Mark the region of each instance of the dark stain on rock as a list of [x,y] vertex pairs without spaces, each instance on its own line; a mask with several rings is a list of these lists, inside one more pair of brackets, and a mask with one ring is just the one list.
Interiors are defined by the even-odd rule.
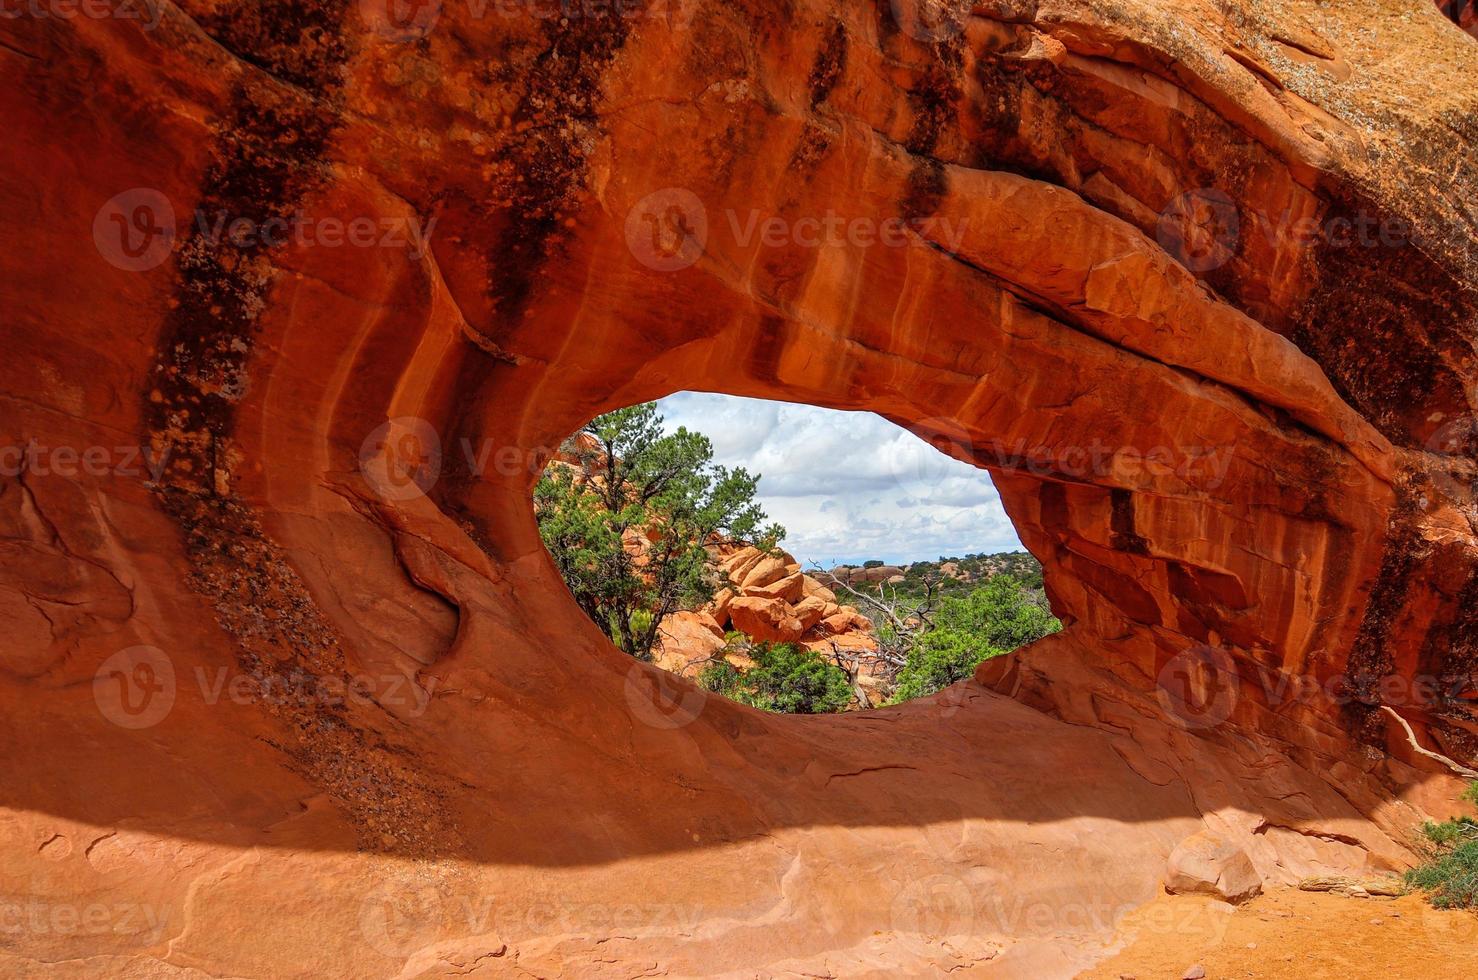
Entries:
[[165,485],[173,492],[225,496],[230,495],[230,430],[236,404],[246,392],[248,363],[257,329],[256,323],[272,281],[269,257],[280,222],[288,218],[306,192],[321,182],[320,156],[333,131],[336,119],[319,106],[269,83],[248,82],[236,93],[230,113],[219,123],[217,162],[208,170],[196,210],[178,253],[179,278],[174,307],[165,323],[151,377],[146,413],[157,452],[168,452]]
[[815,59],[808,80],[810,92],[810,105],[813,110],[825,101],[842,75],[846,65],[848,49],[848,37],[844,26],[839,20],[833,22],[833,26]]
[[908,99],[913,112],[913,121],[904,143],[905,149],[917,156],[928,156],[933,153],[943,133],[952,126],[957,118],[957,105],[963,94],[958,66],[951,64],[951,59],[942,58],[925,70],[922,76],[908,91]]
[[274,274],[271,252],[282,244],[293,212],[326,178],[325,154],[340,121],[336,100],[348,52],[337,26],[346,13],[346,0],[300,0],[227,6],[201,23],[226,49],[267,74],[248,72],[232,94],[227,111],[215,124],[214,162],[205,174],[196,209],[177,250],[178,278],[149,377],[144,412],[149,444],[167,463],[155,488],[162,507],[181,529],[191,589],[211,602],[219,627],[234,640],[238,673],[251,681],[252,703],[278,723],[274,744],[307,779],[324,788],[355,825],[365,848],[416,855],[433,853],[458,837],[432,778],[411,768],[377,735],[357,724],[345,699],[325,695],[349,678],[339,637],[282,551],[232,485],[240,454],[231,441],[236,406],[246,393],[250,358]]
[[512,116],[512,137],[496,157],[505,174],[500,234],[488,259],[490,296],[499,317],[511,323],[531,295],[534,278],[547,256],[559,250],[561,230],[574,219],[587,176],[588,156],[598,135],[598,107],[604,75],[623,46],[629,32],[628,17],[612,14],[545,21],[542,27],[544,45],[522,74],[525,90]]
[[908,175],[904,200],[900,202],[902,215],[906,220],[915,221],[928,217],[936,213],[949,188],[947,171],[940,161],[931,157],[918,160]]
[[803,179],[807,179],[814,174],[817,166],[831,147],[831,135],[818,126],[808,123],[804,129],[802,135],[787,164],[787,171]]
[[1320,235],[1313,258],[1318,283],[1305,304],[1295,313],[1290,338],[1320,364],[1340,394],[1392,442],[1407,447],[1421,446],[1444,420],[1469,411],[1463,378],[1453,369],[1451,357],[1472,361],[1475,348],[1474,324],[1478,322],[1478,289],[1462,281],[1422,251],[1409,224],[1349,189],[1330,185],[1323,192],[1331,201],[1324,228],[1354,226],[1353,241],[1345,243],[1345,235]]
[[197,19],[200,27],[227,51],[276,78],[314,93],[332,94],[341,84],[338,74],[348,62],[349,54],[343,28],[352,0],[300,0],[294,3],[266,0],[259,3],[237,3],[225,5]]
[[1374,582],[1354,644],[1346,663],[1343,687],[1349,698],[1342,709],[1353,734],[1367,741],[1379,741],[1383,730],[1374,711],[1381,703],[1381,680],[1397,668],[1389,646],[1393,626],[1405,604],[1412,587],[1413,573],[1420,564],[1424,553],[1418,517],[1419,509],[1414,496],[1403,487],[1390,520],[1380,570]]
[[1111,511],[1111,544],[1115,549],[1138,555],[1149,555],[1148,541],[1137,533],[1132,491],[1121,488],[1115,488],[1110,491]]
[[786,347],[790,332],[790,325],[783,318],[773,315],[762,316],[760,327],[753,346],[749,352],[747,370],[752,376],[762,378],[778,378],[780,360]]

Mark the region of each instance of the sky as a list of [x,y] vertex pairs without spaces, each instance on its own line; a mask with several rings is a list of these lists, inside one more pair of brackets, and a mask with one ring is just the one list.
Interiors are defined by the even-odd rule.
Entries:
[[760,473],[758,502],[788,533],[781,545],[803,565],[830,565],[880,559],[890,564],[1022,549],[988,473],[944,455],[903,428],[873,414],[685,391],[657,403],[670,431],[681,425],[711,438],[717,463]]

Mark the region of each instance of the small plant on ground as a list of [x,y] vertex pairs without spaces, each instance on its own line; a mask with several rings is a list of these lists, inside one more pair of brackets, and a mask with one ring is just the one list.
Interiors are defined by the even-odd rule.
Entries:
[[744,704],[774,712],[806,714],[832,713],[845,710],[852,698],[852,691],[844,672],[807,647],[792,643],[759,643],[749,649],[748,656],[756,662],[754,668],[742,670],[725,660],[721,660],[706,668],[700,676],[700,684],[707,689]]
[[[1457,908],[1478,909],[1478,820],[1463,815],[1443,822],[1427,822],[1421,830],[1429,853],[1427,862],[1407,872],[1405,878],[1407,886],[1427,892],[1431,902],[1436,908],[1450,909]],[[1478,804],[1478,782],[1473,782],[1463,794],[1465,800]]]

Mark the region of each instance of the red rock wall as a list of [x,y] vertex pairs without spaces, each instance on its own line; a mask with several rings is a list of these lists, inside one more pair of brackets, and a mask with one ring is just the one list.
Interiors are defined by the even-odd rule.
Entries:
[[[1004,974],[1062,975],[1091,960],[1118,910],[1151,896],[1177,843],[1206,831],[1233,842],[1270,881],[1312,870],[1397,867],[1421,810],[1446,812],[1457,782],[1409,748],[1380,703],[1409,718],[1428,746],[1473,762],[1465,682],[1474,654],[1473,410],[1472,45],[1429,4],[1226,6],[1136,0],[982,4],[961,21],[912,5],[685,5],[557,20],[446,3],[392,25],[371,4],[190,2],[148,18],[29,15],[5,21],[2,101],[14,148],[4,181],[4,445],[23,449],[0,483],[3,752],[8,854],[0,891],[42,912],[0,956],[19,971],[65,960],[78,972],[171,965],[252,975],[632,968],[916,973],[991,963]],[[991,471],[1068,629],[931,702],[872,715],[820,720],[767,717],[715,700],[624,659],[581,617],[540,546],[527,493],[548,449],[597,412],[689,388],[877,411]],[[152,913],[157,929],[62,929],[55,919],[97,907]],[[1045,910],[1051,928],[1035,928],[991,897]]]

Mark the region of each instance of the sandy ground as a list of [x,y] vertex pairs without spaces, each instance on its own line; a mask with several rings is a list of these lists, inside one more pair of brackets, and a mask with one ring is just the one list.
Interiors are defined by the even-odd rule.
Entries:
[[1219,902],[1192,897],[1164,896],[1126,916],[1122,933],[1128,944],[1116,956],[1080,976],[1078,980],[1180,980],[1192,966],[1203,966],[1207,980],[1230,978],[1265,978],[1269,980],[1449,980],[1478,976],[1478,914],[1436,911],[1417,895],[1391,899],[1357,899],[1280,887],[1236,909]]

